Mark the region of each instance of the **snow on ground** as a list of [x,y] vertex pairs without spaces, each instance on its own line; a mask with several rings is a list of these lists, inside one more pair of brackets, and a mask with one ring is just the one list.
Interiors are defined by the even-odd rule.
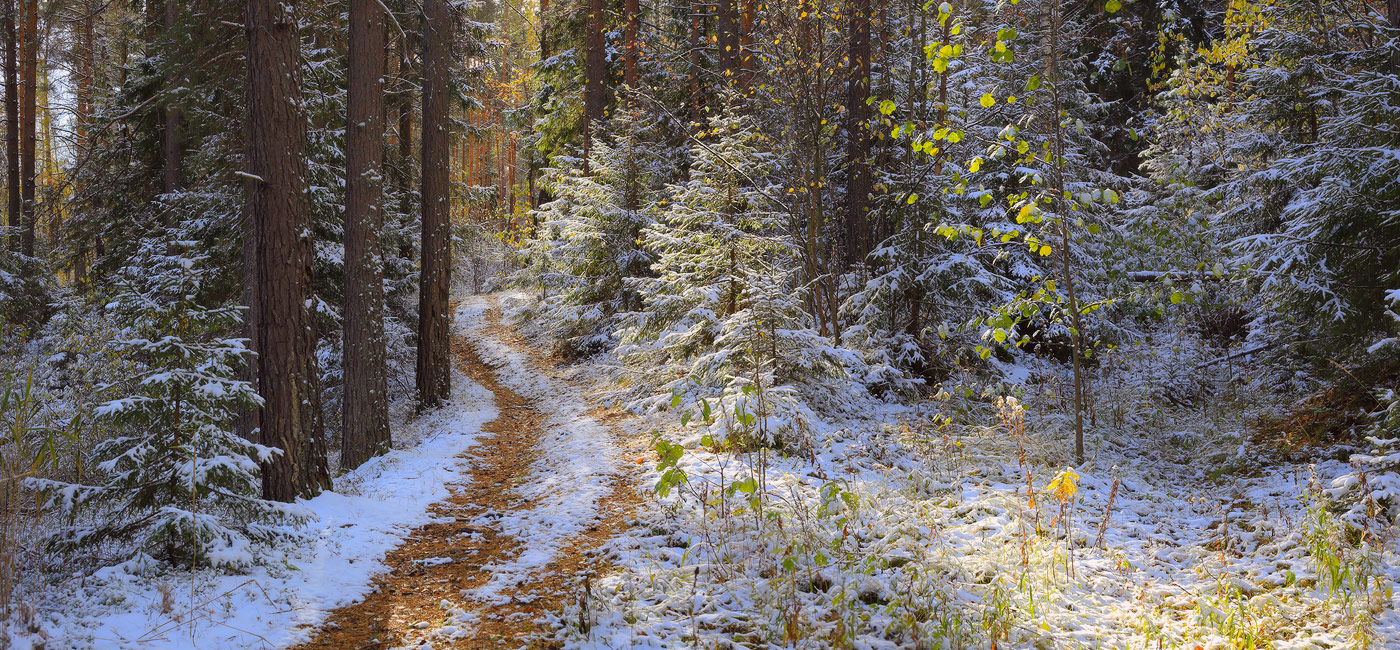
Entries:
[[240,576],[198,571],[192,585],[188,572],[146,571],[131,563],[104,568],[89,576],[78,574],[62,584],[44,586],[36,596],[38,613],[32,623],[13,619],[8,630],[11,647],[17,650],[129,650],[241,650],[251,648],[278,648],[302,641],[333,609],[360,601],[369,591],[371,578],[386,569],[380,560],[414,528],[430,522],[429,506],[448,497],[448,484],[466,477],[469,467],[456,457],[473,446],[483,424],[497,416],[491,393],[459,372],[454,374],[451,406],[394,428],[395,450],[335,479],[335,490],[300,503],[317,516],[305,529],[311,541],[297,547],[266,550],[267,563]]
[[[1016,450],[990,435],[952,435],[923,451],[911,443],[888,463],[873,459],[867,436],[833,433],[814,464],[805,459],[770,457],[762,503],[731,487],[755,474],[756,459],[689,448],[681,462],[689,484],[656,505],[643,526],[611,541],[609,555],[623,570],[596,583],[584,630],[577,609],[561,614],[559,638],[570,648],[656,647],[698,646],[907,648],[1070,647],[1299,648],[1359,647],[1363,635],[1376,647],[1400,647],[1400,623],[1392,586],[1400,577],[1393,537],[1367,558],[1338,556],[1336,566],[1358,579],[1348,586],[1328,587],[1327,570],[1310,556],[1317,531],[1300,500],[1308,478],[1307,468],[1274,468],[1261,476],[1213,478],[1173,457],[1119,458],[1084,469],[1065,512],[1046,488],[1062,467],[1031,460],[1035,505],[1031,505]],[[1100,527],[1115,477],[1119,479],[1108,526]],[[1323,477],[1347,471],[1332,461],[1317,470]],[[1355,624],[1374,615],[1369,627]]]
[[[812,421],[814,448],[744,452],[701,445],[703,424],[680,425],[681,413],[659,415],[663,438],[685,447],[678,464],[688,480],[643,505],[639,524],[609,541],[604,549],[618,571],[594,581],[591,600],[555,616],[556,640],[568,648],[1183,648],[1190,649],[1400,647],[1400,624],[1394,587],[1400,576],[1396,531],[1374,529],[1364,546],[1311,504],[1310,475],[1323,487],[1352,468],[1334,459],[1312,467],[1272,462],[1243,440],[1241,422],[1126,394],[1122,398],[1151,414],[1139,421],[1101,422],[1088,432],[1090,459],[1069,475],[1071,429],[1055,408],[997,409],[985,397],[936,399],[912,408],[858,398],[857,417],[841,422]],[[573,376],[595,376],[605,389],[609,359],[575,366]],[[656,485],[663,475],[651,464],[634,467],[643,485]]]
[[[486,566],[493,577],[479,588],[463,591],[463,607],[451,606],[441,627],[424,631],[424,639],[470,636],[470,625],[478,619],[471,603],[504,603],[520,596],[514,590],[548,565],[569,542],[599,521],[599,501],[609,493],[611,480],[624,470],[623,453],[608,428],[589,416],[590,403],[567,383],[545,374],[530,363],[529,352],[513,348],[488,333],[482,311],[486,305],[484,297],[464,301],[456,321],[484,361],[493,367],[498,382],[531,401],[548,417],[536,440],[541,456],[531,466],[529,476],[513,489],[518,500],[532,504],[529,508],[506,512],[485,512],[474,518],[473,525],[496,528],[521,543],[521,553],[498,564]],[[420,647],[420,643],[410,643],[408,647]]]

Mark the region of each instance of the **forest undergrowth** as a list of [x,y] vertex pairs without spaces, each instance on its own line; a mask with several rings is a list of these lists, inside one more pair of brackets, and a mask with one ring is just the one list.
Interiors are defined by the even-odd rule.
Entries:
[[[773,417],[758,388],[726,402],[672,400],[652,415],[654,456],[646,471],[655,498],[637,526],[609,542],[608,555],[619,571],[596,581],[575,606],[556,616],[557,640],[566,647],[1055,648],[1381,648],[1400,642],[1394,585],[1400,577],[1396,528],[1375,509],[1364,519],[1350,518],[1338,487],[1366,474],[1344,460],[1289,462],[1296,449],[1272,449],[1251,439],[1266,418],[1277,418],[1290,407],[1225,369],[1196,370],[1197,361],[1178,347],[1175,354],[1142,355],[1099,368],[1087,463],[1074,467],[1063,394],[1067,381],[1051,366],[1030,386],[964,384],[910,405],[857,397],[841,417]],[[582,362],[575,375],[614,378],[594,385],[601,395],[627,395],[616,365],[606,358]],[[1199,397],[1175,406],[1162,398],[1165,387],[1204,383]],[[777,421],[805,423],[784,433],[780,444],[756,444]],[[521,297],[516,317],[528,325],[533,301]],[[554,346],[547,332],[535,331],[542,350]],[[1375,492],[1365,487],[1360,498],[1379,508]]]

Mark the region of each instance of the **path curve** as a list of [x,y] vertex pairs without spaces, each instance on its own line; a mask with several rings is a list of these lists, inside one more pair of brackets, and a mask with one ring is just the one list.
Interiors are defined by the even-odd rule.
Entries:
[[[503,322],[495,298],[475,299],[454,310],[458,321],[452,341],[453,356],[460,371],[492,392],[500,416],[484,425],[482,442],[460,458],[471,466],[468,482],[450,486],[451,496],[429,510],[437,521],[414,530],[400,547],[389,553],[383,563],[391,569],[375,579],[372,592],[362,602],[335,610],[299,650],[373,650],[393,648],[461,648],[540,647],[548,630],[543,617],[579,600],[591,576],[607,568],[597,553],[603,542],[624,529],[641,498],[623,463],[624,447],[631,446],[621,428],[609,424],[615,418],[585,406],[577,396],[584,392],[555,378],[551,366],[534,355],[528,344]],[[582,446],[593,452],[579,459]]]

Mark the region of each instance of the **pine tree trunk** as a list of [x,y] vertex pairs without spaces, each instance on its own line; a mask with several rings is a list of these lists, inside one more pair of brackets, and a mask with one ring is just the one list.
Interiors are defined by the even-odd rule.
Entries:
[[870,92],[871,63],[870,58],[870,29],[871,11],[870,0],[854,0],[849,8],[849,73],[847,114],[847,163],[848,167],[845,262],[848,268],[863,261],[869,249],[866,215],[871,187],[869,161],[870,145],[866,125],[869,115],[868,99]]
[[738,18],[736,6],[736,0],[718,0],[716,25],[718,53],[722,72],[727,83],[736,80],[739,73],[739,66],[741,45],[738,33]]
[[1389,24],[1392,28],[1400,29],[1400,0],[1387,0],[1387,16]]
[[589,169],[588,157],[591,152],[594,123],[601,121],[604,117],[605,99],[605,79],[606,71],[604,30],[605,26],[605,3],[601,0],[589,0],[589,12],[587,22],[585,69],[585,97],[584,132],[585,172]]
[[[167,103],[164,112],[164,128],[162,132],[163,170],[163,192],[172,193],[181,190],[182,149],[180,144],[181,114],[179,107],[170,104],[170,97],[166,96]],[[179,9],[177,0],[165,0],[163,25],[166,36],[166,46],[174,48],[172,32],[177,20]],[[169,79],[168,84],[173,86],[179,83]]]
[[448,301],[451,255],[449,199],[450,135],[448,117],[448,99],[450,76],[450,21],[446,0],[424,0],[424,18],[422,124],[422,237],[417,378],[420,405],[425,408],[439,406],[448,399],[450,391],[449,324]]
[[383,260],[380,238],[383,222],[383,159],[384,119],[382,87],[386,18],[380,0],[351,0],[349,7],[347,126],[347,186],[345,236],[345,288],[343,358],[344,383],[341,468],[353,468],[390,449],[384,331]]
[[6,182],[7,204],[7,224],[12,229],[8,245],[14,252],[20,250],[20,240],[18,232],[22,224],[22,209],[20,188],[19,147],[19,106],[17,72],[17,50],[16,9],[15,0],[6,0],[4,21],[5,55],[4,63],[6,150],[7,171]]
[[550,39],[549,20],[549,0],[540,0],[537,14],[539,22],[539,48],[541,61],[547,60],[550,56],[550,52],[549,43]]
[[[407,82],[411,70],[408,61],[408,48],[407,39],[401,35],[399,42],[398,66],[397,75],[402,89],[397,99],[398,107],[398,146],[396,172],[397,188],[399,192],[399,213],[406,221],[412,212],[413,168],[414,164],[412,152],[413,146],[413,84]],[[416,259],[416,251],[406,239],[400,250],[400,255],[403,259],[412,260]]]
[[[94,22],[100,10],[93,0],[84,0],[80,9],[83,13],[78,32],[79,64],[76,81],[77,91],[76,95],[77,105],[74,117],[78,152],[90,152],[92,145],[90,128],[92,123],[95,77],[95,60],[94,53],[95,39]],[[88,268],[88,236],[80,230],[76,234],[75,250],[72,255],[73,283],[79,286],[86,285]]]
[[689,82],[691,121],[697,125],[702,123],[704,103],[701,62],[701,55],[705,45],[705,33],[702,9],[704,0],[691,0],[689,18],[690,22],[689,65]]
[[37,29],[38,9],[38,0],[21,0],[23,11],[20,44],[22,63],[20,73],[20,163],[21,211],[20,252],[28,258],[35,254],[35,216],[36,165],[37,71],[38,37]]
[[247,174],[248,210],[254,237],[248,244],[255,246],[255,317],[259,391],[264,401],[260,423],[262,444],[281,449],[282,453],[262,468],[264,497],[282,502],[313,495],[329,486],[322,427],[316,363],[314,323],[307,305],[312,296],[310,269],[309,210],[306,191],[305,117],[302,111],[299,66],[300,56],[294,0],[247,0]]
[[739,15],[739,66],[738,80],[740,87],[745,90],[749,88],[753,77],[756,73],[755,58],[754,28],[757,17],[757,5],[756,0],[742,0],[742,8]]
[[637,82],[639,51],[638,37],[640,22],[639,0],[625,0],[624,43],[625,47],[624,70],[624,82],[630,89],[637,90]]

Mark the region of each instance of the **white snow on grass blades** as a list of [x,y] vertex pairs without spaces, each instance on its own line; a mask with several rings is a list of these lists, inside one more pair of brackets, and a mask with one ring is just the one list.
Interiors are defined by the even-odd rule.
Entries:
[[[816,422],[816,455],[686,448],[678,466],[689,478],[638,514],[644,523],[607,542],[606,551],[620,572],[595,580],[587,608],[571,607],[554,618],[557,640],[569,648],[655,647],[1056,648],[1097,647],[1307,648],[1400,646],[1400,621],[1393,586],[1400,576],[1395,537],[1381,534],[1368,546],[1352,547],[1336,521],[1310,505],[1309,468],[1259,463],[1255,454],[1240,455],[1241,436],[1228,432],[1172,434],[1185,427],[1163,427],[1126,449],[1098,442],[1071,489],[1068,475],[1052,488],[1068,462],[1067,434],[1054,416],[1007,415],[1005,420],[985,407],[961,411],[957,426],[930,426],[936,403],[923,412],[872,403],[862,418],[839,425]],[[1317,486],[1348,470],[1345,464],[1319,462]],[[672,429],[664,437],[687,441],[693,431]],[[647,464],[643,485],[654,485],[661,477]]]
[[109,567],[87,577],[78,576],[44,594],[34,634],[13,624],[8,630],[12,648],[58,650],[158,650],[175,649],[228,650],[285,646],[304,641],[332,610],[360,601],[368,592],[372,577],[386,570],[381,559],[413,529],[432,520],[427,507],[448,497],[448,483],[463,479],[470,468],[457,457],[476,443],[482,425],[497,416],[491,392],[455,371],[450,406],[395,428],[396,449],[337,478],[334,490],[299,503],[317,515],[305,528],[311,542],[296,548],[273,548],[262,564],[239,576],[201,570],[195,576],[192,594],[190,573],[143,567],[135,561]]

